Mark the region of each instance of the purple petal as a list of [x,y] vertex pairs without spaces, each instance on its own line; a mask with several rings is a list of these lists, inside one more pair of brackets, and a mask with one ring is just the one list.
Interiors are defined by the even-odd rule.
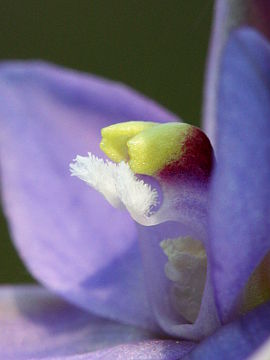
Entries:
[[70,305],[44,289],[36,286],[20,286],[15,287],[0,287],[0,357],[5,360],[42,359],[52,360],[57,359],[134,359],[179,359],[192,349],[193,343],[153,339],[153,334],[140,329],[99,318]]
[[213,184],[210,215],[210,224],[212,229],[210,247],[210,259],[216,298],[219,311],[222,320],[227,321],[237,304],[237,298],[251,274],[269,249],[270,219],[270,103],[270,46],[259,34],[247,27],[232,34],[225,50],[221,68],[221,75],[219,93],[218,122],[218,147],[217,151],[218,163],[214,177]]
[[214,13],[214,19],[210,43],[207,65],[204,94],[203,117],[203,126],[206,133],[211,141],[213,146],[215,147],[216,141],[216,123],[217,101],[217,91],[220,73],[220,66],[221,54],[231,31],[235,28],[247,22],[249,1],[243,0],[235,0],[231,1],[223,0],[217,0],[215,4]]
[[[110,360],[112,359],[119,360],[180,360],[184,357],[191,351],[194,346],[191,342],[184,341],[162,340],[150,340],[134,344],[127,344],[121,345],[105,350],[98,351],[94,353],[78,356],[70,357],[66,360]],[[59,357],[51,359],[45,358],[48,360],[63,360],[67,359],[62,357]]]
[[240,26],[249,25],[255,27],[261,32],[269,38],[270,38],[270,4],[268,0],[253,0],[249,1],[245,0],[235,0],[231,1],[223,0],[216,0],[214,10],[214,19],[212,29],[207,65],[204,93],[203,112],[203,126],[206,133],[211,141],[214,148],[216,144],[217,120],[217,93],[220,76],[220,69],[222,53],[231,32]]
[[51,293],[41,287],[33,286],[19,286],[15,287],[0,287],[0,358],[7,360],[14,359],[14,360],[46,357],[53,358],[57,356],[64,357],[74,355],[87,354],[108,348],[116,345],[152,339],[154,335],[141,329],[99,318],[61,300]]
[[169,297],[171,284],[165,274],[165,265],[168,259],[164,254],[160,246],[160,242],[164,239],[190,235],[190,229],[186,229],[179,223],[168,222],[160,225],[149,227],[139,226],[139,235],[142,252],[144,268],[149,297],[157,320],[161,328],[168,334],[173,336],[197,341],[209,335],[220,326],[216,311],[211,283],[208,273],[204,293],[199,314],[194,324],[189,323],[174,310]]
[[269,303],[258,308],[236,321],[223,327],[212,336],[207,339],[195,348],[185,359],[192,360],[240,360],[244,360],[254,352],[270,335],[270,305]]
[[15,244],[30,272],[43,284],[84,308],[110,318],[154,328],[155,324],[147,301],[135,226],[128,214],[112,208],[101,195],[70,176],[68,166],[71,160],[78,154],[85,154],[89,151],[101,156],[98,146],[101,128],[111,123],[132,120],[145,120],[164,121],[177,120],[174,116],[141,95],[122,85],[80,73],[66,70],[51,65],[32,62],[14,62],[0,65],[0,93],[1,149],[1,168],[4,206]]

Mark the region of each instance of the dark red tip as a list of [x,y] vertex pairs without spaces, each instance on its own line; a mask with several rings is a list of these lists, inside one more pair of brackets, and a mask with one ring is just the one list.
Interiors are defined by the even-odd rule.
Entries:
[[184,181],[198,181],[202,183],[208,183],[214,164],[214,154],[212,146],[207,136],[199,128],[193,127],[189,133],[183,146],[181,157],[179,160],[172,162],[167,165],[157,174],[160,179],[167,182]]

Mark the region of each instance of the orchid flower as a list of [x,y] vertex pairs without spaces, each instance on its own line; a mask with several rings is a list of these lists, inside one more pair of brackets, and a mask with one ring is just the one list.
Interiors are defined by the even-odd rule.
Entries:
[[[270,46],[267,40],[269,29],[267,20],[258,24],[258,18],[267,16],[263,9],[268,6],[267,1],[221,1],[217,3],[205,92],[204,113],[204,128],[214,147],[202,131],[184,123],[176,116],[152,101],[123,85],[40,62],[7,62],[0,66],[1,169],[3,206],[14,243],[27,268],[42,285],[22,286],[1,286],[0,291],[0,359],[222,359],[247,359],[270,335],[270,313],[268,272],[270,221],[270,122]],[[68,166],[73,158],[71,172],[85,182],[69,176]]]

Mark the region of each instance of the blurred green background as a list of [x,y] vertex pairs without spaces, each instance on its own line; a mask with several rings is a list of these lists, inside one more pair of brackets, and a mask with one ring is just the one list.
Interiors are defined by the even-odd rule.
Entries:
[[[0,9],[0,30],[1,59],[29,59],[33,58],[44,59],[68,67],[74,68],[124,82],[154,99],[179,115],[183,120],[199,125],[201,105],[203,80],[212,14],[213,1],[183,0],[46,0],[1,0]],[[7,224],[0,211],[0,283],[28,282],[33,280],[24,267],[10,241]]]

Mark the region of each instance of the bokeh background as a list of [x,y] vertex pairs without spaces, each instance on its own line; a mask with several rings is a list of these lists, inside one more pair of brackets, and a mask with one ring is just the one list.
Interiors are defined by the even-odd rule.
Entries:
[[[0,9],[0,56],[1,60],[14,59],[42,59],[62,65],[123,82],[149,96],[179,115],[185,121],[198,125],[200,122],[203,81],[213,8],[213,0],[199,1],[195,0],[63,0],[1,0]],[[17,283],[33,281],[16,253],[9,236],[8,227],[1,211],[0,213],[0,283]]]

